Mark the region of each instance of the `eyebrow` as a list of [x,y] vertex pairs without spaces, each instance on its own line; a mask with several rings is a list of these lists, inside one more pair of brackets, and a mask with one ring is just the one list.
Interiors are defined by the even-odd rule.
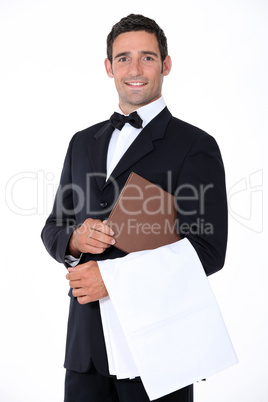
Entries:
[[[140,54],[145,55],[151,55],[157,58],[159,58],[159,55],[156,53],[152,51],[139,51]],[[131,52],[122,52],[118,54],[113,58],[116,59],[117,59],[124,56],[130,56]]]

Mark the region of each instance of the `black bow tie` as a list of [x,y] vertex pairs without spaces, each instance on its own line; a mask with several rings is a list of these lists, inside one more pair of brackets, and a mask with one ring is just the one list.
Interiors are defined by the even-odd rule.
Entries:
[[119,129],[117,130],[121,130],[125,124],[126,123],[128,123],[132,125],[133,127],[138,128],[142,128],[142,120],[136,111],[135,111],[130,114],[131,115],[126,116],[118,113],[116,112],[110,117],[110,121],[113,127]]

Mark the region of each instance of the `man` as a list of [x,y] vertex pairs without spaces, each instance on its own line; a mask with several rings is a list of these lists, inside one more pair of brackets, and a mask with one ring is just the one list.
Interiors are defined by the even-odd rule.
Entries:
[[[59,188],[53,209],[42,232],[42,239],[49,253],[58,261],[65,264],[69,271],[67,275],[70,285],[70,304],[65,363],[66,370],[65,393],[65,402],[106,402],[110,401],[131,402],[144,402],[149,400],[140,378],[118,380],[109,370],[99,303],[109,294],[101,274],[101,263],[116,258],[124,258],[125,253],[115,247],[114,234],[105,221],[129,175],[133,171],[176,195],[178,202],[178,230],[181,237],[186,239],[197,254],[207,275],[211,274],[222,268],[225,256],[227,233],[227,216],[224,171],[219,149],[214,139],[202,131],[173,117],[168,110],[161,95],[163,80],[171,71],[171,59],[167,52],[167,42],[163,31],[152,19],[132,14],[115,24],[107,39],[107,56],[105,66],[108,76],[114,79],[119,98],[119,112],[125,116],[137,111],[124,125],[123,116],[113,115],[109,121],[104,121],[76,134],[71,140],[64,164]],[[193,387],[191,385],[158,399],[164,401],[193,402]],[[169,267],[163,267],[163,275],[169,275]]]

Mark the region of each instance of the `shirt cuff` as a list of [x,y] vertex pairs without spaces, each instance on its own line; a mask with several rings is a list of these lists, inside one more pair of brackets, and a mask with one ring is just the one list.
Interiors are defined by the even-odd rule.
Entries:
[[81,259],[83,253],[81,253],[79,258],[74,257],[71,255],[66,255],[65,258],[65,263],[74,268],[75,267],[78,265]]

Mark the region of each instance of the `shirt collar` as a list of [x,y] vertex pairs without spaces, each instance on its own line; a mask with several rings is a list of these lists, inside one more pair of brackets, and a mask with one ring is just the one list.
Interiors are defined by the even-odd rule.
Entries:
[[[137,109],[136,110],[139,115],[143,121],[143,125],[142,123],[143,128],[155,117],[166,107],[166,104],[162,95],[160,98],[148,104]],[[118,107],[117,112],[122,114],[122,112],[119,106]]]

